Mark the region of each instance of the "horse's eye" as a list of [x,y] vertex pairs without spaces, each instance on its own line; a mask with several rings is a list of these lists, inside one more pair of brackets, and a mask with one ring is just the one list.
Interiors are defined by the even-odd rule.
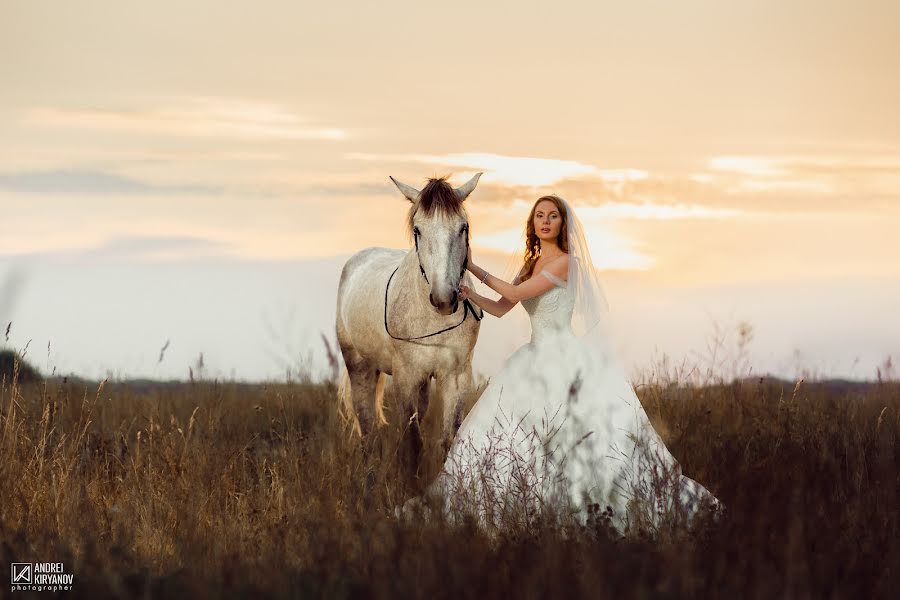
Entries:
[[420,235],[420,231],[419,231],[418,227],[414,227],[413,233],[416,237]]
[[464,224],[460,232],[462,235],[462,233],[466,233],[468,230],[468,225],[466,224]]

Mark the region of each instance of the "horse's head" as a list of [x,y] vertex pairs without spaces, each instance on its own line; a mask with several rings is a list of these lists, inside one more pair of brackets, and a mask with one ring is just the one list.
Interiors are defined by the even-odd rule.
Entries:
[[443,315],[453,314],[459,306],[459,285],[466,268],[469,234],[467,215],[462,205],[464,201],[476,186],[482,173],[478,173],[463,185],[455,189],[443,178],[431,178],[421,192],[390,177],[397,187],[412,204],[408,217],[408,228],[414,240],[421,274],[430,287],[429,301]]

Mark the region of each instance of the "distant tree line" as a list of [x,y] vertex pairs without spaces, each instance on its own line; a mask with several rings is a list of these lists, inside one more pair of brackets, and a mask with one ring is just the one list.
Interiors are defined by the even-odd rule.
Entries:
[[11,350],[0,350],[0,381],[4,380],[10,383],[18,365],[18,379],[19,383],[27,383],[41,381],[41,376],[39,371],[26,361],[17,353]]

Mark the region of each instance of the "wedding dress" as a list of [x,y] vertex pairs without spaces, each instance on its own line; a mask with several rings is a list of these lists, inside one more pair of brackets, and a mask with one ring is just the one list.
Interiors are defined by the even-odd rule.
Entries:
[[720,510],[720,502],[699,483],[681,474],[680,467],[655,431],[623,371],[612,355],[573,332],[574,286],[544,270],[535,276],[548,278],[556,285],[543,294],[521,301],[531,320],[531,341],[518,349],[489,383],[461,425],[441,472],[426,493],[439,496],[448,515],[474,514],[484,522],[497,522],[512,515],[532,515],[548,505],[566,508],[585,522],[598,517],[619,533],[657,527],[666,519],[677,518],[689,522],[701,510]]

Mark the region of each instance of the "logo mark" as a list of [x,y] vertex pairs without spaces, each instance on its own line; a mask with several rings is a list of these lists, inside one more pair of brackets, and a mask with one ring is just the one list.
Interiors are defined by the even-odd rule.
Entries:
[[32,584],[32,563],[11,563],[12,575],[12,584],[16,585],[25,584]]

